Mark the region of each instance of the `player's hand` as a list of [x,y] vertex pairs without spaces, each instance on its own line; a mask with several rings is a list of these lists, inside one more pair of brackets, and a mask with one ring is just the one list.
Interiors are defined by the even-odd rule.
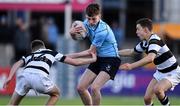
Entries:
[[6,82],[3,84],[3,88],[6,89],[11,80],[12,79],[8,78],[4,81]]
[[92,52],[91,53],[92,57],[95,62],[97,60],[97,56],[96,53]]
[[120,65],[119,69],[124,70],[131,70],[132,68],[131,64],[127,63]]
[[85,28],[84,28],[80,26],[78,27],[72,27],[70,30],[70,34],[78,33],[84,31],[86,31]]
[[86,32],[86,29],[84,27],[80,26],[76,27],[75,26],[75,30],[78,32],[81,32],[82,31]]

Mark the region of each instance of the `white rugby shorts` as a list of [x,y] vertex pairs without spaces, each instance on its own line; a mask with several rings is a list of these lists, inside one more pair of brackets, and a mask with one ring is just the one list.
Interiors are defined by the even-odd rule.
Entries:
[[[20,95],[23,96],[28,93],[29,90],[32,89],[36,92],[42,93],[46,93],[52,90],[52,89],[55,85],[54,84],[47,75],[36,73],[25,72],[26,70],[23,70],[24,72],[20,73],[21,74],[17,76],[15,91]],[[32,72],[32,69],[31,70]]]
[[172,86],[171,90],[174,90],[174,87],[180,83],[180,68],[178,65],[177,69],[174,70],[170,72],[164,73],[162,73],[157,70],[156,71],[153,75],[154,78],[158,81],[163,80],[161,79],[166,79],[171,82]]

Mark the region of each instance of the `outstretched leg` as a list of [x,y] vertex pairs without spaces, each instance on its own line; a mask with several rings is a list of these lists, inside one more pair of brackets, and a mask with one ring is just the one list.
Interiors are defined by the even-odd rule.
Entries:
[[50,97],[47,102],[46,105],[51,105],[49,106],[55,105],[59,98],[60,94],[59,89],[55,86],[54,86],[51,91],[46,94],[50,95]]
[[170,81],[166,79],[162,79],[162,80],[158,82],[154,88],[154,91],[155,93],[162,105],[169,105],[170,103],[168,98],[165,93],[166,91],[172,87],[172,85]]
[[144,100],[145,106],[152,106],[153,104],[153,99],[155,96],[155,94],[153,90],[154,90],[154,87],[157,83],[157,81],[153,78],[150,82],[146,90],[145,97],[144,95]]
[[100,90],[107,81],[111,79],[110,78],[109,74],[104,71],[101,71],[98,75],[94,81],[91,86],[92,93],[92,97],[93,105],[97,105],[96,106],[100,105],[101,98],[101,94]]
[[94,80],[96,76],[97,75],[88,69],[86,69],[86,70],[82,76],[79,83],[77,87],[77,90],[79,94],[84,105],[92,105],[92,99],[90,94],[88,90],[88,88],[90,85]]
[[19,95],[18,93],[14,92],[9,102],[9,105],[15,106],[20,104],[21,101],[25,95],[23,96]]

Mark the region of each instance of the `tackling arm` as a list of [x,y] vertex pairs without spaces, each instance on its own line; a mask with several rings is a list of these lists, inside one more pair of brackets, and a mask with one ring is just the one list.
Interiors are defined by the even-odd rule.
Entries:
[[123,50],[119,50],[118,52],[120,56],[133,56],[131,55],[135,54],[134,49],[121,49]]
[[149,63],[153,62],[153,61],[156,56],[156,54],[154,53],[149,53],[149,54],[140,60],[131,64],[132,66],[132,68],[137,68],[135,67],[143,66]]
[[129,64],[131,63],[128,63],[122,64],[119,68],[123,70],[130,70],[137,67],[143,66],[154,61],[154,59],[156,56],[156,54],[154,53],[149,53],[149,54],[140,60],[136,62]]
[[65,63],[76,66],[88,64],[96,61],[97,58],[96,55],[97,54],[91,53],[92,57],[90,58],[78,58],[74,59],[67,56],[66,57],[64,61],[64,63]]
[[84,51],[76,53],[67,54],[66,56],[73,58],[86,57],[91,56],[91,52],[92,53],[96,54],[96,47],[92,45],[91,44],[90,48]]
[[20,60],[16,62],[12,67],[10,71],[10,73],[8,77],[3,86],[5,88],[10,81],[13,77],[17,71],[24,63],[24,61],[22,60]]
[[73,58],[77,58],[87,56],[89,56],[89,49],[81,52],[68,54],[66,56]]

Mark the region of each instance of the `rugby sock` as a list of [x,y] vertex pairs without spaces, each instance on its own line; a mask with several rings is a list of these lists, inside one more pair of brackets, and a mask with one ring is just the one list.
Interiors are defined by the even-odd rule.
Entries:
[[162,105],[166,106],[170,106],[170,103],[168,98],[166,94],[165,96],[162,100],[158,100],[160,101]]
[[154,106],[154,103],[151,103],[151,106]]

